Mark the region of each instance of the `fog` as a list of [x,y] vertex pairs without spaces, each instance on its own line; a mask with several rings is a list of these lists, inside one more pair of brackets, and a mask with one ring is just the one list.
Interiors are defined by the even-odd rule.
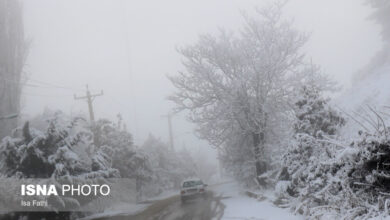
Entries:
[[[382,219],[390,216],[388,198],[390,194],[390,88],[390,1],[364,0],[170,0],[163,1],[103,0],[0,0],[0,139],[0,219],[268,219]],[[62,188],[62,193],[50,193]]]
[[[38,83],[40,87],[26,86],[23,90],[22,113],[32,116],[43,112],[44,108],[58,109],[70,114],[88,111],[87,104],[80,100],[74,100],[73,95],[84,96],[86,83],[94,94],[104,90],[104,95],[96,98],[94,102],[95,117],[115,119],[117,114],[121,113],[129,130],[134,136],[136,144],[141,144],[150,133],[168,142],[168,127],[166,119],[161,116],[171,111],[173,104],[165,99],[175,90],[165,75],[173,75],[182,69],[181,58],[175,48],[195,42],[200,33],[214,33],[219,26],[228,29],[238,29],[242,21],[242,11],[253,12],[254,7],[263,5],[266,1],[256,0],[211,0],[183,1],[178,0],[156,1],[94,0],[24,0],[24,14],[26,34],[31,43],[25,73],[31,84]],[[335,78],[345,88],[349,88],[352,75],[363,67],[381,47],[380,27],[367,19],[372,9],[361,0],[315,0],[311,1],[291,0],[286,7],[286,15],[294,19],[296,26],[311,36],[306,48],[307,53],[314,63],[319,64],[324,72]],[[173,117],[173,125],[175,144],[178,148],[183,146],[210,153],[210,157],[214,157],[214,151],[207,143],[196,138],[191,124],[185,120],[185,114],[181,113]]]

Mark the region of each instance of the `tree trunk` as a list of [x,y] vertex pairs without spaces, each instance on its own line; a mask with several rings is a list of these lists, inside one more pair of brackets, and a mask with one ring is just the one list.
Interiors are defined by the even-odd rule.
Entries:
[[252,138],[253,136],[253,144],[255,156],[256,175],[257,177],[261,175],[267,171],[267,167],[266,162],[262,159],[264,155],[264,153],[265,137],[264,132],[259,132],[261,133],[253,133]]
[[[0,117],[7,116],[13,114],[19,114],[20,108],[21,86],[22,82],[21,78],[27,52],[23,29],[22,9],[20,1],[16,0],[0,0]],[[17,125],[17,118],[12,118],[10,119],[0,119],[0,138],[11,134],[11,132]]]
[[141,202],[142,198],[142,182],[140,178],[141,177],[136,177],[136,200],[137,204],[139,202]]

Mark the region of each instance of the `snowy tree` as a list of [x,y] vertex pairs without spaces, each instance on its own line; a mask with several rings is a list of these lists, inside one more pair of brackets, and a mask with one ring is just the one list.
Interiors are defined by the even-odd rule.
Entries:
[[[339,191],[338,181],[334,177],[334,173],[340,168],[330,162],[336,158],[338,149],[336,135],[338,130],[345,124],[345,120],[338,111],[334,110],[329,103],[329,99],[323,98],[322,91],[315,86],[303,86],[299,93],[295,106],[296,121],[294,124],[294,135],[287,152],[285,153],[283,163],[284,167],[280,173],[279,180],[276,189],[281,189],[290,196],[297,198],[293,207],[296,211],[306,215],[311,215],[311,208],[328,205],[328,200],[331,194]],[[284,197],[283,192],[278,192],[279,196]]]
[[[133,144],[133,139],[131,134],[127,132],[122,122],[121,117],[118,117],[118,122],[114,123],[108,120],[99,120],[92,125],[92,130],[94,138],[94,144],[98,151],[108,151],[111,159],[110,164],[113,168],[119,170],[122,178],[134,178],[136,182],[137,198],[139,200],[142,196],[142,187],[150,181],[151,181],[152,171],[147,156]],[[103,164],[101,165],[105,166],[107,165]]]
[[295,104],[296,108],[295,107],[296,116],[297,120],[294,126],[294,131],[297,135],[303,133],[312,136],[316,138],[321,138],[325,135],[326,136],[330,136],[335,135],[338,129],[345,124],[345,119],[335,110],[328,104],[330,100],[325,98],[321,97],[321,91],[315,86],[303,86],[298,97],[299,97]]
[[237,34],[222,30],[218,36],[202,35],[196,44],[179,50],[184,58],[185,71],[169,78],[178,91],[169,98],[176,103],[178,110],[190,110],[189,119],[197,125],[197,131],[200,137],[207,140],[214,146],[221,147],[232,137],[242,135],[251,139],[252,156],[254,161],[255,175],[259,176],[266,171],[266,145],[271,133],[270,129],[273,122],[286,120],[285,112],[289,110],[289,106],[295,89],[305,81],[305,75],[317,73],[308,71],[301,49],[308,37],[296,30],[289,21],[284,20],[282,14],[283,4],[275,3],[257,10],[257,16],[245,16],[244,28]]
[[135,147],[133,143],[133,139],[131,134],[124,129],[121,125],[120,119],[116,124],[110,121],[105,119],[100,119],[92,125],[92,129],[94,140],[94,144],[97,146],[103,146],[105,145],[115,147],[115,150],[119,151],[122,150],[127,150],[134,151]]
[[315,87],[309,87],[305,86],[300,90],[300,95],[295,104],[296,108],[296,121],[294,125],[294,140],[285,156],[285,166],[287,167],[290,174],[299,181],[303,177],[300,176],[302,169],[306,169],[311,162],[315,162],[325,154],[328,158],[332,157],[333,150],[328,149],[329,145],[328,142],[322,141],[326,138],[329,138],[335,135],[339,128],[345,124],[345,119],[335,110],[329,105],[329,99],[326,99],[321,96],[321,92]]
[[195,164],[191,156],[187,154],[183,151],[181,153],[177,153],[171,149],[168,145],[164,143],[160,140],[151,135],[149,135],[148,139],[144,143],[141,148],[147,156],[150,164],[153,175],[152,176],[152,181],[148,188],[150,193],[161,193],[163,190],[174,189],[178,188],[180,184],[184,179],[196,175],[195,171],[196,169]]

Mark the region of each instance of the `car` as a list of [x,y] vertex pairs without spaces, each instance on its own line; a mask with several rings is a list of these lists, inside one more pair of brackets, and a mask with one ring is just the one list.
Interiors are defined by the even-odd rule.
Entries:
[[204,184],[202,180],[193,178],[194,179],[189,179],[182,182],[181,187],[180,193],[181,197],[181,202],[184,203],[188,200],[198,198],[200,197],[205,199],[206,197],[206,190],[207,184]]

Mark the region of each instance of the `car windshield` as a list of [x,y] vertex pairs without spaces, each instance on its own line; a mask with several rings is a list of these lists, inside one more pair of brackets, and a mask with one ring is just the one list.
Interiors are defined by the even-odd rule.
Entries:
[[203,185],[203,182],[199,180],[197,181],[187,181],[183,183],[183,187],[194,187],[199,185]]

